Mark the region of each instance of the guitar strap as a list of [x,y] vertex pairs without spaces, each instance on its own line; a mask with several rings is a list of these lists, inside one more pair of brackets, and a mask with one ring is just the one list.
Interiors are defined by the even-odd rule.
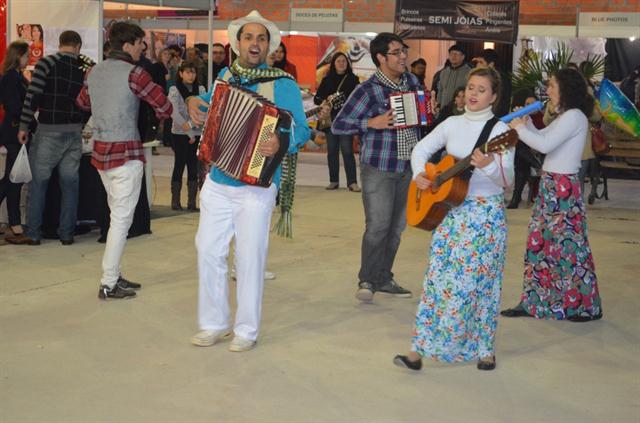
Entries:
[[[495,116],[486,122],[475,145],[472,150],[472,154],[475,149],[480,147],[488,141],[490,134],[495,124],[500,120]],[[468,181],[471,177],[475,168],[475,167],[471,165],[459,176]]]

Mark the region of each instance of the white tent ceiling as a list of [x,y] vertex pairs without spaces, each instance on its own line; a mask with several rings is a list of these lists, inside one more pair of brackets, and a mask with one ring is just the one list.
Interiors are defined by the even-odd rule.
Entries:
[[111,2],[143,5],[165,7],[173,7],[194,9],[201,10],[209,10],[211,5],[215,2],[212,0],[108,0]]

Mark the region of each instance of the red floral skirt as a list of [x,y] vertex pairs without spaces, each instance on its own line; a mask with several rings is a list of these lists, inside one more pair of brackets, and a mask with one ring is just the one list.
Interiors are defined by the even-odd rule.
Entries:
[[588,241],[585,211],[578,176],[543,172],[540,183],[540,190],[535,202],[530,223],[524,262],[524,285],[521,301],[525,310],[536,318],[561,320],[575,316],[598,318],[602,312],[594,262]]

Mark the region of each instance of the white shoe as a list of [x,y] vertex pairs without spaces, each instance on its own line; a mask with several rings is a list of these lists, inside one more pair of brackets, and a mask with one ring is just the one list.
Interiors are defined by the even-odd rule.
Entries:
[[[273,280],[276,278],[276,274],[273,272],[266,270],[264,273],[264,280]],[[232,268],[230,271],[230,276],[233,280],[237,280],[237,278],[235,268]]]
[[254,348],[256,344],[256,341],[249,340],[236,335],[233,339],[229,346],[229,351],[234,352],[241,352],[250,350]]
[[202,330],[197,333],[191,338],[191,343],[196,346],[206,347],[211,346],[230,335],[229,331],[216,331]]

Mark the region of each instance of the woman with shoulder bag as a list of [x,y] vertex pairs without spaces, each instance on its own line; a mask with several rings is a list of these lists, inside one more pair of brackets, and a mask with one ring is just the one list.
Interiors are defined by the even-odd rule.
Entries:
[[174,165],[171,186],[172,199],[171,206],[173,210],[182,210],[180,203],[180,197],[182,185],[182,176],[186,164],[188,176],[187,180],[188,196],[187,208],[191,211],[199,211],[196,207],[196,196],[198,189],[198,170],[197,149],[201,128],[194,128],[190,121],[185,101],[187,97],[201,95],[207,90],[198,84],[196,79],[197,71],[196,65],[191,62],[184,62],[179,67],[175,85],[169,89],[168,97],[173,106],[172,121],[172,144],[174,151]]
[[27,64],[29,56],[29,45],[22,41],[15,41],[8,46],[5,59],[0,70],[1,74],[0,95],[5,111],[5,116],[0,129],[0,145],[4,145],[7,151],[4,177],[0,181],[0,205],[6,197],[10,229],[13,235],[17,237],[23,235],[23,230],[21,225],[20,198],[22,183],[11,183],[9,176],[22,145],[18,141],[18,128],[22,107],[26,94],[28,83],[22,72]]
[[[330,182],[326,190],[336,190],[339,186],[339,151],[342,151],[343,160],[347,179],[347,186],[350,191],[355,192],[361,191],[357,183],[356,170],[356,164],[353,149],[353,135],[337,135],[332,133],[330,125],[326,128],[318,128],[325,132],[327,139],[327,154]],[[345,101],[359,83],[359,79],[353,72],[348,58],[344,53],[338,52],[333,55],[328,73],[323,79],[314,98],[314,104],[330,105],[330,96],[341,93]],[[336,117],[342,106],[343,101],[331,104],[330,115],[331,121]]]

